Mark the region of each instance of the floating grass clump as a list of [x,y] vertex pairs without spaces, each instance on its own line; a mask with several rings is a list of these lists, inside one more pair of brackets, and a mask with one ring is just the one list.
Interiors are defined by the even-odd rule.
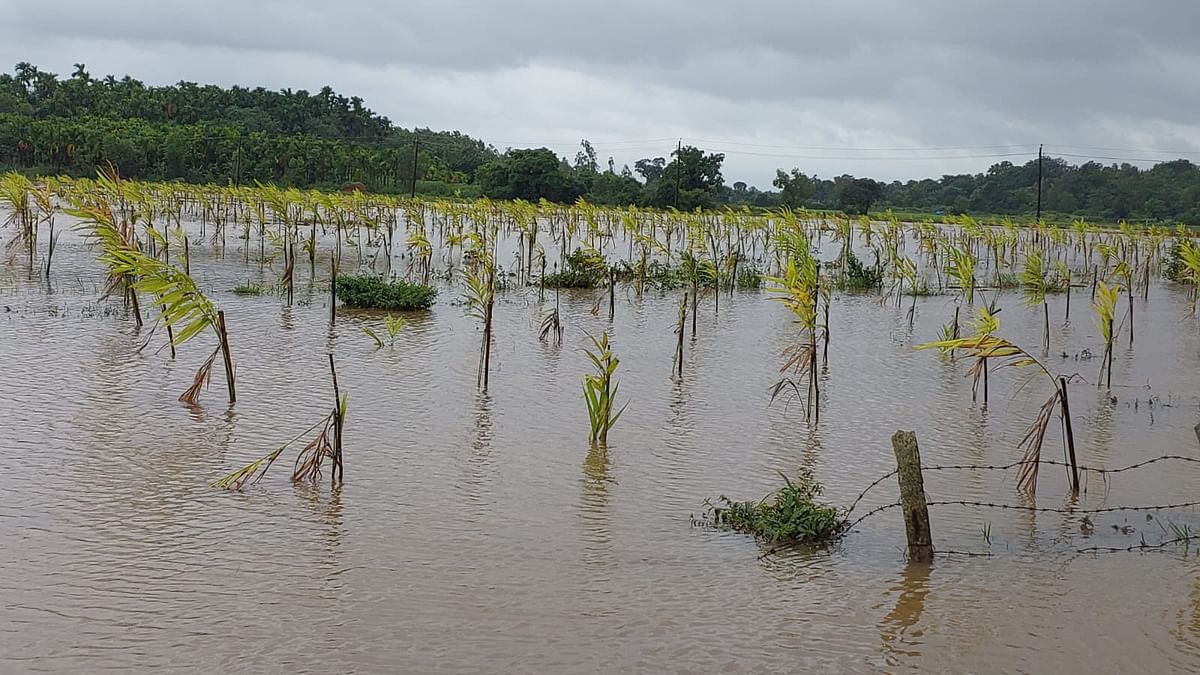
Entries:
[[836,541],[846,532],[847,522],[842,512],[837,508],[817,501],[824,489],[807,471],[803,471],[794,481],[783,476],[786,485],[770,497],[757,501],[736,502],[723,495],[715,503],[706,502],[707,510],[701,521],[706,525],[752,535],[771,544],[822,544]]
[[436,296],[436,290],[423,284],[412,284],[401,281],[388,282],[378,277],[367,275],[342,275],[336,279],[336,294],[346,305],[357,308],[402,311],[426,309],[432,305]]
[[259,296],[263,294],[263,287],[260,285],[251,284],[248,282],[245,284],[240,284],[234,287],[232,291],[235,295],[242,296]]

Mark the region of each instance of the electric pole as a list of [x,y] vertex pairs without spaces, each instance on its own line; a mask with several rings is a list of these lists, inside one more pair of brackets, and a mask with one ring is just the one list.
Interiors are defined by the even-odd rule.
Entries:
[[414,142],[412,168],[412,173],[411,192],[410,197],[415,198],[417,179],[418,163],[419,139],[414,135]]
[[1041,223],[1042,205],[1042,194],[1043,172],[1043,146],[1039,143],[1038,166],[1037,195],[1036,216],[1036,223]]
[[241,136],[239,133],[236,149],[235,161],[234,164],[235,168],[234,183],[235,187],[240,187],[241,163],[242,147]]
[[680,184],[682,170],[681,155],[682,148],[681,139],[677,142],[677,149],[675,162],[676,166],[676,178],[674,206],[678,210],[679,206]]

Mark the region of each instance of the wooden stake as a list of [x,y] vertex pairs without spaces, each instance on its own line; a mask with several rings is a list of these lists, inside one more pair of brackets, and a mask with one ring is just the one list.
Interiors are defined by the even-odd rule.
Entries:
[[1060,377],[1059,382],[1061,401],[1061,409],[1065,435],[1067,455],[1070,467],[1070,475],[1073,494],[1078,496],[1079,490],[1079,474],[1076,460],[1073,429],[1071,421],[1066,377]]
[[127,292],[131,303],[131,307],[136,327],[140,329],[143,325],[143,320],[140,313],[140,309],[136,291],[132,285],[127,280],[126,285]]
[[330,325],[334,326],[336,318],[336,291],[337,269],[336,259],[331,253],[331,270],[330,293]]
[[986,408],[988,404],[989,394],[989,389],[987,361],[987,357],[983,357],[982,371],[983,379],[983,406]]
[[616,273],[616,267],[611,267],[609,275],[609,318],[611,322],[615,315],[615,295]]
[[695,339],[697,330],[697,306],[699,293],[698,286],[698,279],[693,275],[692,285],[691,304],[691,336],[693,340]]
[[219,309],[218,314],[218,322],[219,336],[226,376],[229,400],[230,404],[236,403],[236,399],[235,376],[228,342],[224,311]]
[[331,482],[341,482],[344,476],[342,449],[343,421],[341,399],[334,362],[334,356],[332,352],[328,355],[335,397],[334,444],[335,457],[333,470],[331,472]]
[[676,372],[678,377],[682,378],[683,362],[684,336],[686,321],[688,302],[689,297],[686,291],[679,305],[679,316],[677,328],[677,341],[675,359]]
[[933,551],[926,496],[924,490],[920,456],[915,432],[897,431],[891,439],[897,463],[901,502],[905,523],[909,559],[914,561],[925,562],[932,560]]

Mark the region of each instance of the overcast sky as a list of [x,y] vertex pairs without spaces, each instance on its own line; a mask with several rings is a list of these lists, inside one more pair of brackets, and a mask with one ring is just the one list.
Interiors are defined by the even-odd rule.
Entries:
[[1101,0],[836,0],[717,2],[702,0],[435,0],[310,2],[306,0],[106,0],[0,0],[0,65],[9,69],[20,60],[69,77],[73,63],[84,62],[93,76],[127,74],[150,83],[196,82],[316,90],[327,83],[346,96],[356,95],[398,125],[461,130],[501,148],[544,145],[572,158],[582,137],[591,139],[603,162],[612,154],[620,166],[641,157],[667,155],[677,140],[726,154],[725,178],[768,187],[777,167],[796,167],[828,178],[845,172],[888,180],[984,170],[996,161],[1025,162],[1045,142],[1048,152],[1102,159],[1200,159],[1200,1],[1184,0],[1134,2]]

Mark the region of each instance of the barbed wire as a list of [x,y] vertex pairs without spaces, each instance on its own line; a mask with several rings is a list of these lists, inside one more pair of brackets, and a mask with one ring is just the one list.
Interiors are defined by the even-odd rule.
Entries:
[[942,550],[934,549],[933,554],[939,556],[989,557],[990,558],[995,556],[992,552],[976,552],[952,550]]
[[[935,500],[926,502],[926,506],[962,506],[1042,513],[1081,514],[1085,515],[1127,511],[1139,512],[1171,510],[1200,506],[1200,500],[1165,504],[1134,506],[1118,506],[1083,508],[1079,507],[1041,507],[1029,505],[1019,505],[971,500]],[[846,529],[851,530],[863,521],[881,512],[902,506],[901,502],[895,502],[874,508],[853,521]]]
[[897,501],[892,503],[877,507],[866,513],[861,516],[846,527],[847,532],[851,530],[863,521],[877,513],[901,506],[901,502]]
[[1126,547],[1110,547],[1096,546],[1078,549],[1075,551],[1078,553],[1120,553],[1138,551],[1159,551],[1173,545],[1185,544],[1193,540],[1200,539],[1200,535],[1187,535],[1153,544],[1149,544],[1142,540],[1138,544],[1134,544]]
[[884,481],[898,474],[898,468],[890,471],[868,485],[852,503],[846,512],[847,517],[852,513],[868,492]]
[[[1045,459],[1023,460],[1001,465],[989,465],[967,464],[922,466],[921,471],[972,470],[998,470],[1005,471],[1032,464],[1041,464],[1053,466],[1070,467],[1069,463],[1061,460]],[[1163,455],[1129,465],[1112,469],[1079,465],[1075,468],[1082,472],[1088,472],[1104,475],[1120,473],[1145,467],[1162,461],[1177,461],[1200,464],[1200,458],[1177,455]],[[852,513],[869,492],[883,482],[898,474],[898,470],[891,470],[868,485],[852,503],[846,512],[847,516]]]
[[1172,510],[1200,506],[1200,500],[1166,504],[1135,506],[1119,506],[1084,508],[1074,507],[1040,507],[1029,505],[1018,505],[968,500],[941,500],[927,502],[927,506],[969,506],[973,507],[1023,511],[1037,513],[1090,514],[1097,514],[1124,511],[1144,512],[1151,511]]

